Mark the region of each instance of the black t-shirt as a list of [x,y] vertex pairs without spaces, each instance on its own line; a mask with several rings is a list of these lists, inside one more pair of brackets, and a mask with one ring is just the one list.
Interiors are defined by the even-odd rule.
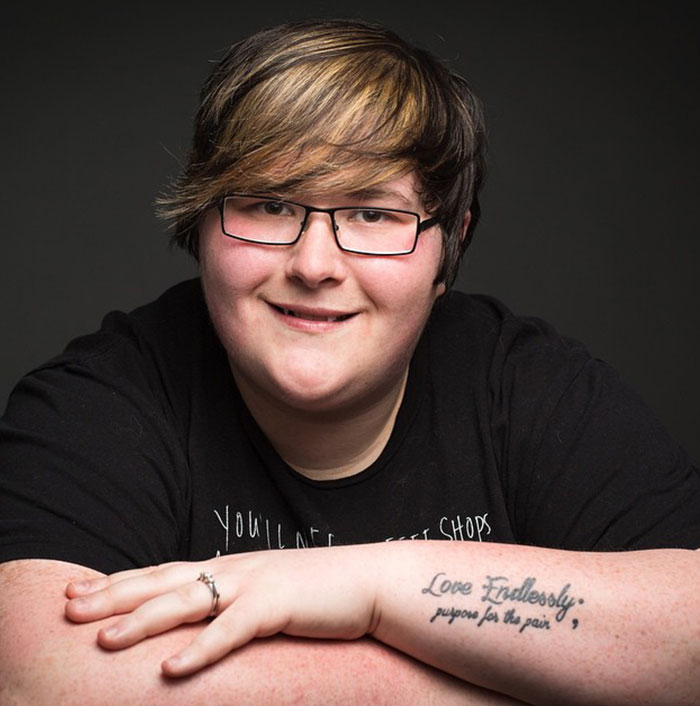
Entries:
[[21,558],[48,558],[75,562],[107,572],[176,560],[202,560],[218,554],[282,547],[319,546],[405,539],[494,541],[587,550],[700,546],[700,474],[636,396],[627,389],[609,365],[591,358],[583,346],[560,335],[539,319],[515,317],[494,299],[451,292],[436,306],[411,362],[406,392],[390,440],[378,459],[360,474],[336,481],[312,481],[295,472],[275,452],[241,401],[222,348],[210,324],[198,279],[173,287],[158,300],[129,314],[108,314],[100,331],[72,342],[64,353],[22,379],[12,394],[0,427],[0,561]]

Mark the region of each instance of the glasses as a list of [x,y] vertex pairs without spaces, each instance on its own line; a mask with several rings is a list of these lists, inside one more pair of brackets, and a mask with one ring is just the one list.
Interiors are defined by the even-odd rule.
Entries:
[[220,203],[221,224],[224,235],[248,242],[266,245],[291,245],[298,241],[305,229],[310,214],[314,212],[326,213],[330,218],[336,243],[342,251],[364,255],[393,256],[411,254],[415,249],[419,234],[438,223],[438,219],[433,217],[422,221],[418,213],[397,209],[354,206],[323,209],[273,198],[242,194],[224,197]]

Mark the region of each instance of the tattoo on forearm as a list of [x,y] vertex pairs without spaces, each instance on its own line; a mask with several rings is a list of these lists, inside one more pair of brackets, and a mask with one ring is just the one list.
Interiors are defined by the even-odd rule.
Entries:
[[514,627],[521,633],[527,630],[549,631],[556,624],[565,624],[569,615],[571,629],[576,629],[579,624],[578,618],[574,617],[576,606],[584,604],[584,600],[573,595],[570,583],[554,590],[540,589],[536,577],[528,577],[521,581],[511,582],[507,576],[486,575],[483,584],[477,588],[472,582],[452,579],[443,572],[438,572],[421,591],[423,595],[444,599],[466,596],[481,597],[476,605],[466,607],[439,605],[430,619],[431,624],[439,619],[445,619],[449,625],[458,620],[473,621],[477,627],[490,623],[499,623]]

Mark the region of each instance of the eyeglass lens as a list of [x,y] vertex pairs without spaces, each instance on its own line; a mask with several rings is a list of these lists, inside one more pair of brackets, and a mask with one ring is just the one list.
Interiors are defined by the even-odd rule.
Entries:
[[[414,248],[419,218],[417,214],[382,208],[350,207],[332,209],[338,243],[344,249],[365,254],[397,254],[411,252]],[[297,240],[305,221],[306,208],[298,204],[252,196],[233,196],[225,198],[222,211],[224,232],[228,235],[250,241],[266,244],[290,244]]]

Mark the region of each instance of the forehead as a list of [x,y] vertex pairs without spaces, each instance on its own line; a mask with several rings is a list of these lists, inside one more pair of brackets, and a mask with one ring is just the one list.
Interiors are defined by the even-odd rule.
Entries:
[[373,203],[406,210],[419,210],[422,205],[415,174],[411,172],[392,180],[368,186],[360,186],[352,185],[347,188],[320,192],[304,186],[289,193],[279,195],[293,200],[318,205],[329,203],[337,205],[360,203]]

